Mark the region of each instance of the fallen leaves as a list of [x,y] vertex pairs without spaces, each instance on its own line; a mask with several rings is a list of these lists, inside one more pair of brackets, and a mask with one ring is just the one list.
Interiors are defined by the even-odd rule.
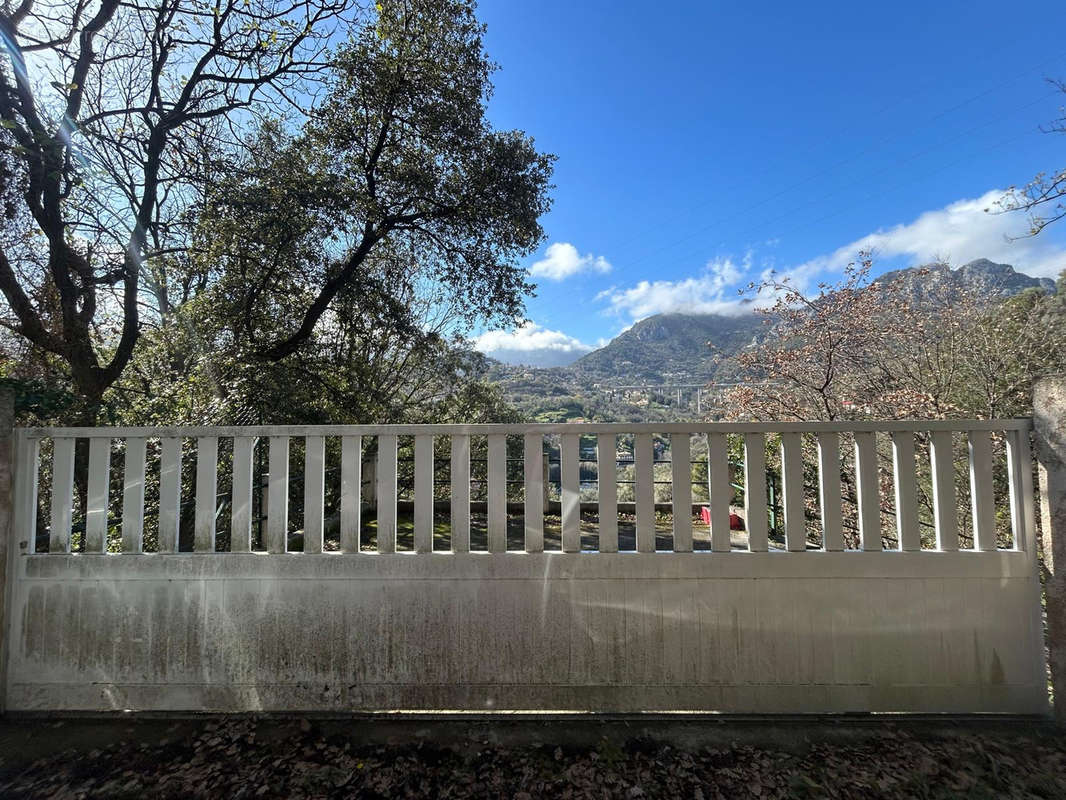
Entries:
[[888,728],[879,733],[812,744],[795,753],[742,745],[686,750],[646,740],[624,742],[605,736],[595,747],[571,748],[557,745],[506,747],[460,741],[445,748],[422,744],[362,745],[338,733],[328,735],[308,720],[293,722],[239,719],[200,724],[191,736],[149,741],[128,740],[105,747],[69,751],[18,766],[10,759],[0,766],[0,796],[7,798],[220,798],[486,798],[625,798],[633,800],[648,798],[831,798],[1066,797],[1066,736],[1045,732],[1037,734],[959,731],[949,736],[918,735]]

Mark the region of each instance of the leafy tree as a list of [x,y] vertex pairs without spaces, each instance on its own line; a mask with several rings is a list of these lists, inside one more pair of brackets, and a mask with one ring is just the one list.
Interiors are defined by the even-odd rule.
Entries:
[[1066,349],[1066,271],[1056,281],[1056,291],[1052,293],[1039,289],[1029,289],[973,316],[965,330],[966,346],[959,350],[957,382],[953,390],[955,406],[970,416],[980,418],[1004,418],[1032,416],[1032,387],[1037,378],[1062,371]]
[[291,113],[311,97],[327,57],[327,40],[334,26],[351,17],[350,0],[160,0],[154,3],[6,0],[0,4],[0,31],[5,57],[0,67],[0,194],[4,199],[7,223],[0,247],[0,288],[7,303],[2,324],[61,362],[90,420],[105,393],[127,366],[146,318],[165,313],[191,288],[185,277],[171,273],[187,252],[190,216],[204,190],[203,153],[241,149],[241,130],[259,119]]
[[125,375],[108,394],[105,410],[115,422],[152,425],[196,424],[208,419],[214,424],[292,424],[502,422],[516,419],[497,388],[485,380],[485,358],[433,329],[426,315],[395,319],[384,313],[372,316],[363,302],[354,311],[341,304],[337,318],[317,326],[310,341],[302,345],[299,358],[257,362],[231,347],[233,338],[231,322],[217,314],[210,292],[178,310],[167,329],[149,331]]
[[264,129],[245,158],[224,167],[230,177],[219,182],[209,197],[203,256],[220,273],[218,302],[227,303],[238,343],[261,357],[276,360],[296,353],[328,315],[354,310],[356,300],[398,320],[414,286],[430,292],[460,327],[476,320],[508,322],[521,315],[523,296],[533,290],[517,261],[537,247],[544,235],[537,219],[549,208],[548,192],[553,157],[537,153],[531,139],[518,131],[496,132],[485,117],[492,67],[482,50],[482,30],[467,0],[423,0],[383,5],[375,26],[366,26],[338,52],[328,97],[298,135],[290,137],[278,129]]
[[[161,345],[192,339],[176,326],[207,326],[183,352],[205,362],[250,359],[245,387],[315,365],[336,370],[336,355],[322,356],[326,342],[368,343],[378,329],[385,349],[399,337],[412,345],[407,354],[444,353],[441,344],[475,319],[514,319],[530,286],[516,262],[543,239],[537,219],[547,208],[552,157],[538,153],[524,134],[494,131],[485,118],[492,66],[485,56],[472,3],[459,0],[422,0],[381,4],[361,22],[351,0],[232,0],[212,6],[199,0],[167,0],[151,6],[102,1],[94,6],[71,2],[2,4],[8,62],[0,70],[0,188],[8,221],[0,245],[0,287],[7,302],[0,322],[54,370],[82,402],[81,422],[95,420],[110,386],[159,396],[143,382],[164,373],[185,379],[179,357],[163,373],[142,367],[130,381],[123,380],[141,335]],[[426,330],[406,306],[414,298],[444,307],[450,328]],[[326,50],[329,38],[349,30],[352,37],[333,54]],[[301,363],[281,369],[274,364],[292,355]]]

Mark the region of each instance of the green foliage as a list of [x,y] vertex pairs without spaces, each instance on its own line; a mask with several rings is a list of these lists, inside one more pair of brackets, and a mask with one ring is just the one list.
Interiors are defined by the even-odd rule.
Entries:
[[15,395],[15,413],[17,421],[24,422],[47,420],[62,416],[75,405],[77,398],[68,388],[38,379],[25,379],[0,377],[0,388],[13,388]]
[[1030,416],[1032,409],[1032,384],[1043,375],[1060,373],[1066,366],[1066,272],[1060,275],[1054,294],[1041,289],[1029,289],[1007,300],[973,320],[967,333],[969,346],[964,358],[960,359],[960,376],[954,392],[953,404],[978,416],[993,417]]
[[218,165],[219,179],[209,198],[201,234],[203,258],[218,273],[216,301],[232,321],[235,343],[273,361],[293,353],[311,337],[317,325],[353,314],[389,315],[392,326],[406,321],[409,302],[429,296],[459,327],[477,322],[508,323],[521,316],[524,296],[533,290],[517,260],[536,249],[544,235],[537,219],[549,208],[548,192],[553,156],[537,153],[531,139],[519,131],[494,131],[485,116],[492,67],[482,48],[482,30],[468,1],[423,0],[383,7],[377,25],[363,27],[336,55],[330,93],[300,132],[289,134],[276,125],[264,126],[245,159]]
[[232,339],[232,329],[206,296],[180,309],[166,329],[147,334],[124,380],[107,395],[108,405],[124,422],[151,425],[176,424],[312,424],[512,421],[517,418],[496,388],[484,379],[485,359],[458,341],[411,329],[406,321],[389,328],[389,318],[354,317],[364,324],[320,326],[298,355],[275,362],[249,358],[246,352],[226,346]]
[[531,417],[532,421],[546,423],[562,423],[585,418],[586,410],[581,401],[575,398],[561,398],[563,402],[552,407],[538,409]]
[[[5,293],[19,318],[6,326],[32,341],[35,366],[16,377],[43,381],[50,394],[30,401],[43,421],[133,421],[145,423],[446,421],[459,412],[469,419],[506,417],[510,412],[483,379],[484,363],[461,339],[474,323],[506,323],[522,315],[524,298],[533,290],[518,262],[542,242],[539,218],[548,208],[553,156],[540,153],[525,133],[493,129],[485,114],[494,67],[482,48],[483,29],[468,0],[424,0],[382,5],[374,18],[344,29],[350,36],[326,58],[318,33],[285,28],[307,7],[307,25],[347,25],[347,17],[321,11],[330,0],[303,0],[282,15],[269,0],[254,0],[224,14],[265,20],[262,29],[203,26],[197,35],[226,37],[216,50],[253,38],[255,58],[287,55],[277,84],[268,69],[252,83],[228,82],[225,97],[195,98],[204,109],[175,108],[173,126],[144,119],[148,156],[124,128],[98,144],[102,153],[118,148],[117,173],[138,176],[158,157],[165,161],[159,198],[148,197],[145,207],[161,216],[147,224],[102,226],[102,240],[118,229],[138,231],[136,241],[96,247],[80,228],[75,245],[64,245],[78,275],[93,275],[96,256],[117,254],[120,265],[106,264],[107,279],[76,280],[87,300],[47,277],[53,263],[29,263],[37,248],[0,241]],[[125,302],[96,305],[90,290],[125,280]],[[4,160],[0,170],[0,196],[18,199],[23,188]],[[128,63],[131,74],[165,56],[147,47]],[[170,64],[163,72],[177,84],[210,91],[196,75],[170,76]],[[183,53],[168,24],[159,17],[159,39]],[[303,91],[310,106],[293,115],[285,109]],[[85,187],[93,198],[111,198],[115,186]],[[142,12],[133,8],[105,21],[114,26]],[[110,73],[89,54],[92,75]],[[117,206],[90,221],[122,217]],[[172,22],[175,29],[191,23],[179,14]],[[164,146],[173,135],[180,158]],[[285,44],[305,41],[308,53]],[[78,330],[61,320],[78,319]]]
[[195,250],[157,272],[177,278],[182,300],[144,332],[129,370],[107,399],[125,420],[145,424],[507,421],[516,417],[485,377],[486,361],[467,347],[460,334],[476,320],[511,319],[521,312],[523,296],[531,290],[516,262],[543,238],[538,218],[547,208],[552,156],[539,154],[521,132],[495,132],[484,117],[492,67],[481,48],[481,29],[468,2],[428,0],[383,8],[376,24],[362,27],[336,55],[329,95],[300,130],[292,132],[276,121],[262,124],[240,158],[213,154],[207,166],[215,177],[195,225]]
[[220,0],[212,4],[174,0],[149,3],[63,1],[4,5],[0,89],[0,200],[5,222],[0,234],[0,292],[6,301],[0,319],[5,329],[63,363],[64,376],[79,397],[78,422],[94,422],[104,393],[127,368],[141,331],[206,282],[206,275],[187,283],[181,270],[171,274],[166,268],[187,260],[193,227],[212,180],[207,162],[222,153],[241,152],[246,132],[263,119],[300,114],[292,98],[313,96],[327,63],[330,39],[357,13],[349,0]]

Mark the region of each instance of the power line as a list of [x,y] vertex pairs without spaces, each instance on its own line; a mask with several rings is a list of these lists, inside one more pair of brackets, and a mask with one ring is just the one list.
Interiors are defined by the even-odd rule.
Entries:
[[[1001,116],[963,130],[957,134],[893,162],[846,185],[819,197],[819,202],[836,196],[859,185],[868,184],[872,178],[894,170],[921,157],[1000,121]],[[788,218],[800,210],[800,206],[795,206],[767,222],[762,222],[743,231],[739,234],[742,238],[749,233]],[[667,251],[726,221],[721,220],[658,249],[658,254]],[[1021,111],[1042,103],[1059,92],[1052,91],[1011,111]],[[785,193],[785,189],[775,195],[765,198],[747,209],[743,209],[726,219],[730,219],[767,203]],[[652,261],[650,257],[626,265],[630,269],[646,266]],[[696,256],[699,251],[689,251],[682,259]],[[964,159],[960,159],[938,168],[938,172]],[[840,209],[829,215],[834,216],[844,210]]]
[[[979,149],[976,153],[981,153],[994,150],[1030,135],[1030,130],[1007,138],[987,147]],[[800,224],[813,225],[818,224],[834,217],[844,212],[846,208],[837,208],[837,209],[807,222],[800,222],[785,230],[792,230]],[[944,164],[926,174],[934,175],[958,164],[963,163],[972,158],[973,154],[969,154]],[[886,191],[891,191],[912,185],[911,180],[904,180],[888,186]]]
[[[839,161],[807,177],[792,183],[777,191],[708,224],[692,230],[686,235],[671,242],[664,247],[656,247],[656,253],[660,254],[697,237],[736,218],[741,217],[819,178],[826,176],[866,155],[879,150],[885,145],[901,138],[902,134],[894,134],[883,138],[853,155]],[[1066,57],[1066,53],[1060,53],[1010,78],[1000,82],[952,106],[942,110],[926,120],[924,124],[932,123],[1042,68],[1052,62]],[[631,243],[645,237],[634,235],[617,247],[622,250]],[[903,105],[905,100],[887,107],[875,116],[880,116]],[[1027,108],[1040,102],[1057,92],[1052,92],[1021,108]],[[966,130],[967,134],[986,126],[982,125]],[[748,183],[738,183],[731,190],[744,187]],[[713,201],[709,201],[699,206],[706,209]],[[635,264],[644,264],[647,260],[646,256]],[[945,144],[955,139],[940,143]]]

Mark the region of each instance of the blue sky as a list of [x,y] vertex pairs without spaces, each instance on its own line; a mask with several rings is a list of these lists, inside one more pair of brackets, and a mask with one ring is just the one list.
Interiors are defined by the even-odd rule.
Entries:
[[864,245],[875,247],[878,271],[946,257],[956,266],[981,256],[1008,263],[1029,274],[1054,275],[1066,267],[1066,222],[1034,239],[1006,242],[1005,235],[1025,231],[1024,217],[988,214],[983,209],[1007,186],[1026,183],[1036,172],[1066,167],[1066,136],[1041,133],[1039,127],[1057,117],[1065,100],[1045,79],[1066,79],[1066,3],[1034,0],[1018,4],[978,1],[863,3],[584,2],[481,0],[478,16],[487,24],[486,50],[499,65],[489,114],[496,126],[528,131],[541,149],[557,154],[553,210],[543,219],[548,241],[527,263],[539,287],[526,306],[530,323],[516,331],[483,331],[478,347],[505,360],[544,363],[571,360],[647,315],[667,311],[732,310],[739,289],[771,268],[809,283],[832,276]]

